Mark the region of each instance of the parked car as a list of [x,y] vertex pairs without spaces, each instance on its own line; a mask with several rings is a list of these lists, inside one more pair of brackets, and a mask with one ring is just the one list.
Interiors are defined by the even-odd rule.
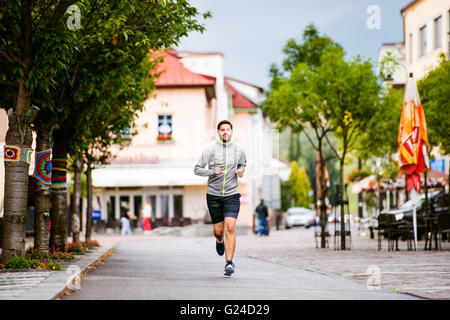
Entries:
[[[430,215],[438,214],[442,212],[448,212],[449,207],[448,204],[448,193],[443,191],[439,191],[441,192],[428,193],[428,211]],[[411,199],[402,205],[396,210],[384,211],[381,213],[394,214],[397,222],[402,220],[412,222],[413,218],[413,204]],[[425,194],[421,194],[418,198],[416,209],[417,225],[419,226],[418,230],[418,234],[419,240],[426,229],[426,222],[422,219],[426,216],[425,203]]]
[[[428,193],[428,200],[429,214],[435,214],[448,211],[448,192],[439,191],[441,192]],[[402,204],[398,210],[383,211],[382,213],[395,214],[397,222],[404,219],[412,221],[413,213],[413,206],[412,199]],[[416,214],[419,221],[424,217],[426,213],[425,208],[425,194],[419,195],[416,207]]]
[[316,215],[315,211],[302,207],[292,207],[287,210],[286,215],[285,224],[286,230],[294,226],[304,226],[308,228],[316,224]]

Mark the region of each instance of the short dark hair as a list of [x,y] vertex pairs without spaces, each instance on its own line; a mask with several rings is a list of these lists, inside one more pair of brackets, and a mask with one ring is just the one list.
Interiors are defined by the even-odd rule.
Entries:
[[227,120],[223,120],[221,121],[220,121],[217,127],[217,130],[219,130],[221,125],[226,124],[230,125],[231,129],[233,129],[233,127],[231,123],[232,122],[230,122]]

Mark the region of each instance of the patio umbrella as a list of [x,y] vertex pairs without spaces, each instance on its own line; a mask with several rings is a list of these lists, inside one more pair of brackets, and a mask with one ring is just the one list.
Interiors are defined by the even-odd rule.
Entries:
[[351,190],[353,194],[356,194],[371,190],[377,183],[376,176],[372,175],[370,175],[358,181],[353,184]]
[[410,193],[413,204],[413,220],[415,247],[417,248],[417,222],[416,213],[417,195],[420,193],[421,183],[420,173],[424,172],[429,165],[427,150],[428,142],[425,117],[415,81],[411,73],[406,86],[406,88],[398,135],[399,159],[399,166],[406,176],[406,185],[408,193]]
[[389,190],[389,184],[382,182],[378,181],[376,176],[374,175],[370,175],[358,181],[353,184],[351,190],[353,194],[356,194],[364,192],[374,192],[378,190],[378,189],[383,190]]

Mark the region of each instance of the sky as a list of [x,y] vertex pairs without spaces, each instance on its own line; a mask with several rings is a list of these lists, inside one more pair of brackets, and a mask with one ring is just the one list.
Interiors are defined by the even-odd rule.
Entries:
[[[312,22],[321,33],[328,36],[343,46],[348,58],[360,55],[364,58],[376,61],[380,44],[394,42],[403,42],[403,26],[400,10],[412,0],[189,0],[190,4],[203,12],[210,11],[213,17],[205,20],[202,17],[199,21],[207,28],[203,33],[190,33],[188,37],[183,38],[176,50],[202,52],[221,52],[224,56],[225,76],[249,82],[267,90],[270,79],[268,73],[270,65],[274,63],[280,65],[283,59],[282,49],[289,39],[294,38],[297,42],[301,41],[304,28]],[[377,13],[367,11],[370,6],[377,6],[379,10],[379,28],[368,29],[367,21],[372,22]]]

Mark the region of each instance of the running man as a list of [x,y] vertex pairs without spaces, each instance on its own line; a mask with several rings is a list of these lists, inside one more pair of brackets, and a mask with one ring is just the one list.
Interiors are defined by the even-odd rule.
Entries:
[[[224,275],[229,276],[234,272],[235,266],[232,260],[234,255],[236,241],[235,228],[240,206],[240,194],[238,188],[238,177],[242,179],[246,164],[246,157],[244,152],[241,148],[231,141],[233,131],[232,124],[226,120],[222,120],[217,127],[219,137],[217,141],[206,149],[197,163],[194,169],[195,174],[201,176],[208,176],[207,192],[206,196],[207,204],[213,225],[213,230],[216,241],[216,251],[221,256],[225,253],[226,266],[225,266]],[[208,163],[208,169],[204,168]]]

